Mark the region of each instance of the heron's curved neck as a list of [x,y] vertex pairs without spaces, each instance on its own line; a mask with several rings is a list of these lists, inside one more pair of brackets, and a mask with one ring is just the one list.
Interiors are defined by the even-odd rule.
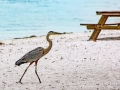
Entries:
[[52,46],[52,42],[49,38],[50,34],[47,34],[46,38],[49,43],[49,46],[45,49],[44,53],[47,54],[50,50]]

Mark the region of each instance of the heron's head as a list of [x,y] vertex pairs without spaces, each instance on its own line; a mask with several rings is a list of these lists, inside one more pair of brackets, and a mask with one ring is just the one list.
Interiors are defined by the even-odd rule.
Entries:
[[51,35],[58,35],[63,34],[63,33],[51,31],[49,31],[48,34]]

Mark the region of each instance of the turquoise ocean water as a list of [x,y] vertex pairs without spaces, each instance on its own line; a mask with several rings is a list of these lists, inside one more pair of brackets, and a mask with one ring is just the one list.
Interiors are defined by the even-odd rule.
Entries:
[[[101,16],[97,16],[95,12],[97,11],[106,10],[120,10],[120,4],[119,6],[120,0],[0,0],[0,40],[3,39],[9,39],[18,37],[22,37],[34,35],[38,36],[43,35],[44,35],[49,31],[69,32],[82,32],[88,29],[84,28],[86,27],[80,26],[80,23],[91,23],[95,22],[96,23],[100,17]],[[116,19],[116,21],[120,21],[120,19]]]

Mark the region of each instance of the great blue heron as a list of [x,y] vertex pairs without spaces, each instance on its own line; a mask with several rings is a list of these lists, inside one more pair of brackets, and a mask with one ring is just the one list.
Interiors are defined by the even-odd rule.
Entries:
[[41,81],[37,73],[37,63],[39,59],[45,55],[50,51],[52,46],[52,42],[49,38],[50,35],[53,35],[62,34],[62,33],[51,31],[49,32],[48,33],[46,37],[47,41],[49,42],[49,46],[45,49],[41,47],[38,47],[32,50],[27,53],[21,58],[17,61],[16,60],[15,65],[18,65],[19,66],[24,63],[31,63],[29,65],[25,70],[22,76],[19,81],[19,83],[23,84],[22,83],[21,81],[27,70],[30,66],[32,64],[35,62],[35,72],[38,78],[40,83],[41,83]]

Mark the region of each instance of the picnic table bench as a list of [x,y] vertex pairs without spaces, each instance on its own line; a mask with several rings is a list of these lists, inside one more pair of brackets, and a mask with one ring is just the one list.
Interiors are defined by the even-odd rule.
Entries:
[[103,28],[103,30],[120,30],[120,23],[112,23],[106,24],[105,22],[107,21],[108,17],[120,17],[120,11],[96,11],[97,16],[98,15],[101,15],[101,17],[97,24],[79,24],[85,26],[86,26],[88,30],[91,29],[93,29],[94,30],[92,34],[89,39],[89,40],[93,39],[93,41],[96,41],[98,36]]

